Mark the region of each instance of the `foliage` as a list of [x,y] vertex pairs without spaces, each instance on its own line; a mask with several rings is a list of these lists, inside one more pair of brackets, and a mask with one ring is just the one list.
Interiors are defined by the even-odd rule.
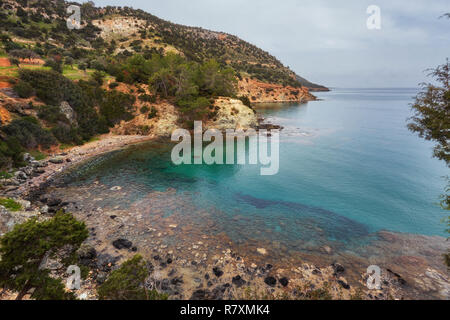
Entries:
[[4,235],[0,240],[0,252],[2,259],[0,262],[0,285],[5,288],[19,292],[18,300],[20,299],[33,288],[35,289],[31,295],[32,298],[45,299],[70,299],[74,297],[64,291],[64,287],[59,280],[50,278],[48,270],[40,268],[43,261],[48,254],[55,253],[58,249],[70,247],[74,252],[88,236],[88,232],[84,223],[78,221],[70,214],[64,213],[60,211],[50,220],[39,223],[35,217],[20,225],[16,225],[12,231]]
[[156,109],[157,108],[152,107],[147,117],[149,118],[147,119],[152,119],[156,117],[158,113]]
[[4,206],[7,210],[14,211],[18,211],[22,210],[22,208],[21,204],[17,202],[13,199],[9,198],[0,198],[0,205]]
[[117,91],[112,90],[104,93],[103,99],[100,103],[100,112],[105,118],[108,124],[108,125],[112,126],[122,120],[126,120],[127,121],[132,119],[131,111],[135,102],[135,98],[134,96]]
[[20,98],[28,98],[34,95],[35,93],[34,88],[28,83],[23,81],[19,81],[14,87],[15,92],[17,93]]
[[327,287],[326,286],[323,288],[321,288],[309,291],[305,294],[305,298],[309,300],[332,300],[332,297]]
[[239,98],[244,105],[250,108],[252,108],[251,102],[249,98],[247,97],[249,96],[243,96],[239,97]]
[[[434,149],[434,156],[439,159],[445,161],[446,165],[450,167],[450,147],[449,143],[450,139],[450,65],[447,58],[446,64],[439,66],[435,69],[431,70],[430,76],[435,80],[436,84],[429,83],[422,85],[422,91],[418,94],[412,107],[414,114],[408,126],[411,131],[417,133],[420,137],[437,143]],[[446,211],[450,210],[450,183],[446,188],[445,193],[442,197],[441,205]],[[443,256],[446,264],[450,269],[450,251]],[[447,227],[447,232],[450,233],[450,216],[446,218]]]
[[437,83],[437,85],[429,83],[422,86],[422,91],[417,96],[415,102],[412,106],[414,113],[408,126],[410,130],[416,133],[422,138],[436,142],[437,144],[434,149],[434,156],[437,158],[446,162],[447,166],[450,166],[450,74],[450,65],[447,59],[447,63],[436,68],[430,74]]
[[0,168],[5,168],[18,167],[24,165],[23,158],[23,148],[20,144],[19,140],[14,137],[7,137],[2,141],[0,141]]
[[2,127],[2,131],[8,135],[10,139],[12,138],[19,142],[22,147],[26,149],[36,149],[40,147],[47,149],[58,142],[48,130],[43,129],[35,118],[31,117],[25,117],[23,118],[14,120],[6,126]]
[[11,58],[10,56],[9,61],[11,65],[16,65],[14,66],[20,67],[20,60],[16,58],[12,57]]
[[144,260],[141,255],[136,255],[131,259],[124,262],[120,268],[112,272],[106,281],[98,288],[98,292],[100,300],[167,300],[167,295],[158,293],[156,290],[147,290],[145,286],[145,281],[149,273]]
[[64,123],[68,123],[68,120],[66,116],[61,112],[59,107],[55,106],[40,106],[38,110],[38,117],[46,122],[46,123],[55,125],[61,122]]
[[61,74],[63,73],[63,69],[62,62],[60,59],[49,58],[51,59],[46,60],[45,65],[46,66],[51,68],[52,70]]

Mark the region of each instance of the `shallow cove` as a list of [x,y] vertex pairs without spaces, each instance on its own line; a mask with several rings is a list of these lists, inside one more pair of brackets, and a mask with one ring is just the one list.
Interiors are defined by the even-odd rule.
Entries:
[[[137,145],[94,158],[73,170],[65,176],[65,187],[52,190],[68,200],[74,200],[87,210],[100,208],[104,211],[127,210],[154,226],[174,225],[181,230],[162,239],[169,246],[181,246],[187,242],[196,241],[206,235],[256,254],[256,248],[267,248],[273,259],[284,259],[299,253],[313,255],[352,256],[363,265],[367,259],[377,262],[389,256],[414,255],[414,246],[421,250],[415,239],[422,239],[409,234],[436,236],[433,241],[442,242],[445,226],[439,222],[445,216],[437,203],[446,183],[441,177],[447,174],[445,166],[431,157],[432,145],[407,132],[406,119],[410,115],[408,103],[415,94],[415,90],[405,89],[347,90],[317,94],[323,100],[302,105],[294,104],[259,105],[257,110],[274,123],[284,126],[281,136],[279,174],[275,176],[259,176],[259,166],[218,165],[173,165],[170,160],[170,144],[159,142],[151,142]],[[439,265],[439,248],[434,252],[422,250],[421,255]],[[384,248],[397,237],[406,237],[409,242],[408,248],[400,244]],[[409,235],[384,233],[384,229]],[[146,239],[143,233],[139,239]]]

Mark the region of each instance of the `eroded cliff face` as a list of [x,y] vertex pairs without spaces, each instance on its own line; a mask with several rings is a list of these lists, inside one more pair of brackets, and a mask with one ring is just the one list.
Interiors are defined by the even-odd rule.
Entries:
[[266,83],[252,79],[246,78],[238,82],[238,94],[241,96],[248,96],[248,97],[252,103],[262,103],[285,102],[299,102],[301,103],[316,100],[316,97],[310,93],[308,89],[304,87],[300,88],[296,88],[289,86],[284,86],[276,84],[272,84]]

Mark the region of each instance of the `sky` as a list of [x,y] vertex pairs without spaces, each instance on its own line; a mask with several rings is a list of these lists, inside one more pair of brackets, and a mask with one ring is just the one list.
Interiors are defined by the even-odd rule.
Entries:
[[[417,87],[419,83],[427,81],[426,70],[444,63],[450,55],[450,19],[438,18],[450,10],[450,2],[446,0],[313,0],[160,0],[94,0],[96,6],[128,6],[146,11],[171,22],[225,32],[235,35],[271,53],[298,74],[311,81],[331,87],[363,88],[376,87]],[[370,16],[366,9],[371,5],[377,5],[380,9],[380,29],[367,29],[367,21]]]

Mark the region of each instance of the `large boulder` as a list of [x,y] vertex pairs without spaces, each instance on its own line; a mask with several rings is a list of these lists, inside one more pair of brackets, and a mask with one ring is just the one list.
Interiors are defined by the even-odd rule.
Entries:
[[62,114],[64,114],[71,124],[71,125],[78,126],[78,124],[76,118],[76,114],[68,102],[64,101],[60,103],[60,110]]

